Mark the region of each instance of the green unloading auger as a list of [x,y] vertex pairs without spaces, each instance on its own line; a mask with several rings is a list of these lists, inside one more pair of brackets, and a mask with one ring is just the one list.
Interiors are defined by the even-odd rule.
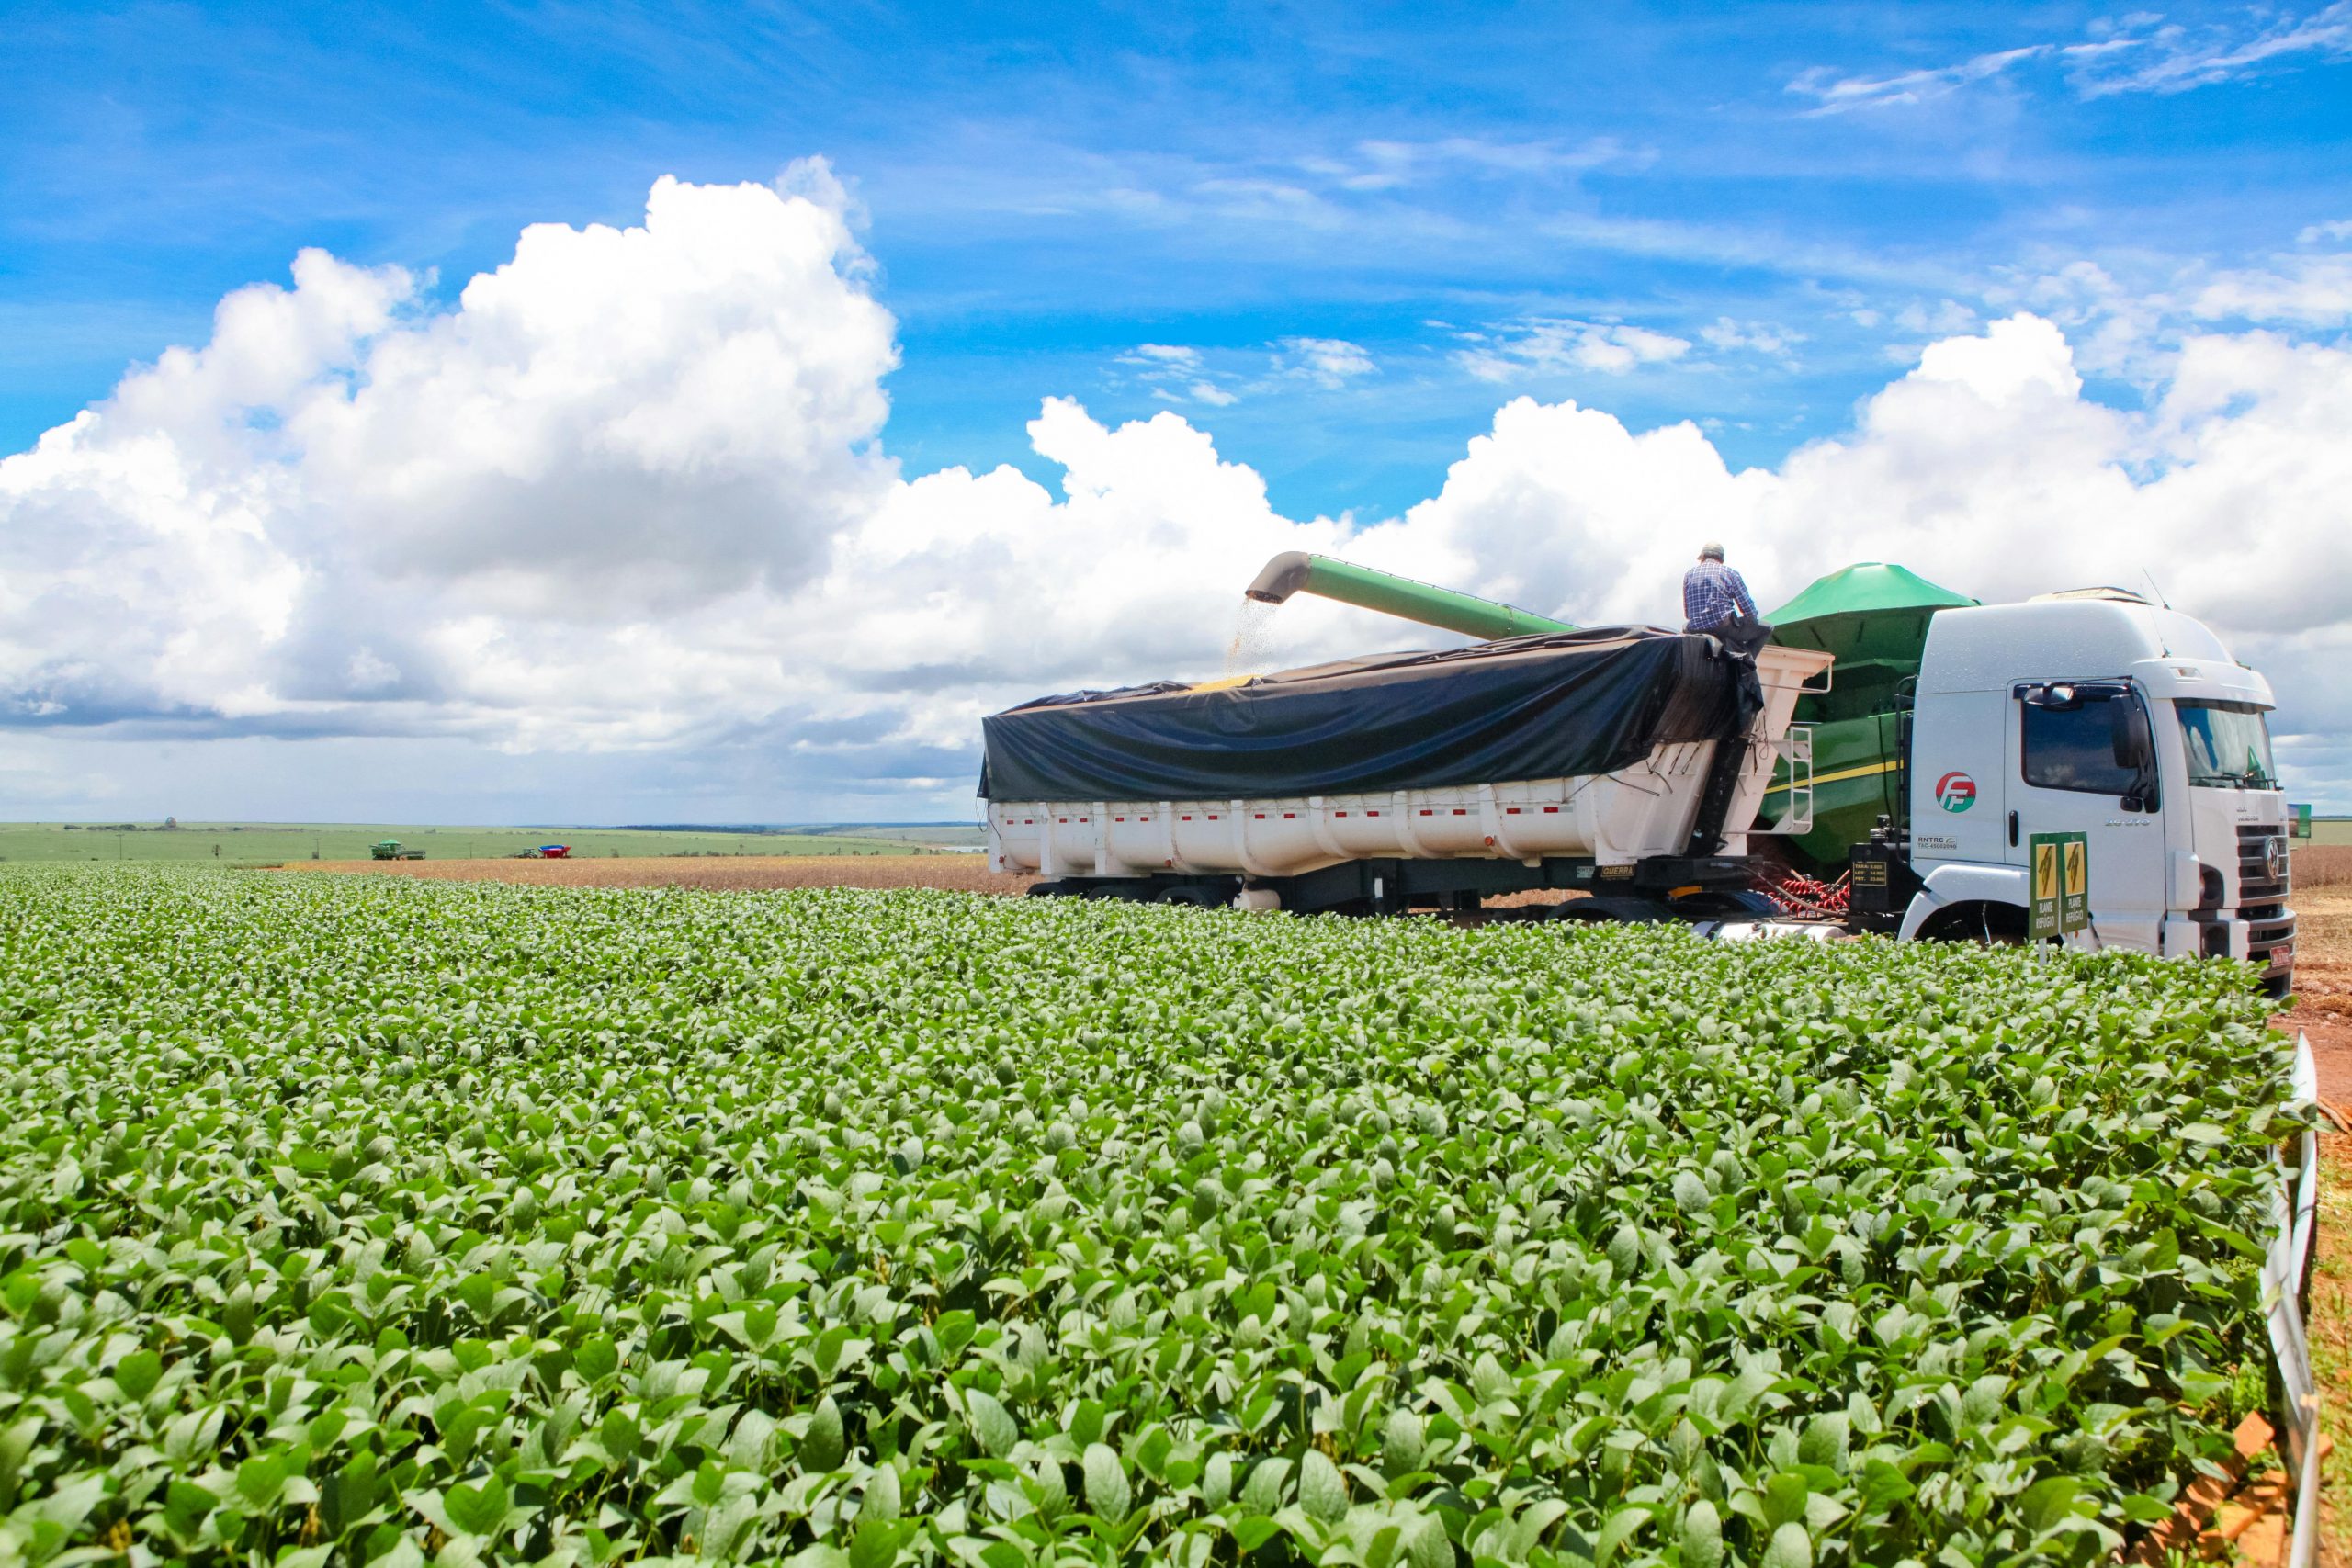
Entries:
[[1307,552],[1292,551],[1274,556],[1245,592],[1250,600],[1279,605],[1298,592],[1306,592],[1487,640],[1533,634],[1575,631],[1574,626],[1515,607]]

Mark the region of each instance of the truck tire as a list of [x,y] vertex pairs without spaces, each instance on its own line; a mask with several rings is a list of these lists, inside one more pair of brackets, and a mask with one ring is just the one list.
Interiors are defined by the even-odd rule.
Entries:
[[1201,908],[1219,908],[1230,902],[1231,896],[1211,887],[1193,885],[1181,885],[1164,889],[1159,893],[1156,901],[1163,904]]
[[1611,896],[1571,899],[1555,907],[1552,919],[1582,923],[1664,923],[1677,919],[1676,911],[1662,902],[1631,897]]
[[1970,902],[1951,905],[1933,915],[1917,933],[1917,940],[1944,942],[1995,946],[2026,945],[2028,938],[2027,911],[2014,905],[1984,902]]

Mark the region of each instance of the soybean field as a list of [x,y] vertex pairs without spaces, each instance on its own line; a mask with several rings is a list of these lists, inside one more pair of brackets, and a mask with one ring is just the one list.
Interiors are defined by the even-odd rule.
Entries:
[[1766,1564],[2092,1562],[2160,1516],[2264,1393],[2256,1273],[2271,1143],[2287,1132],[2285,1058],[2235,967],[1861,942],[1711,944],[1671,928],[1452,927],[902,890],[749,893],[562,887],[96,867],[0,871],[0,1559],[372,1565],[656,1561],[935,1563]]

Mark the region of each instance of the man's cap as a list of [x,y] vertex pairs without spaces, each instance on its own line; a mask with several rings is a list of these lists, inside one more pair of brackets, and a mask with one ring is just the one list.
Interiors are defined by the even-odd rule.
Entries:
[[1724,558],[1724,550],[1723,546],[1716,542],[1709,542],[1703,545],[1699,554],[1699,558],[1721,561]]

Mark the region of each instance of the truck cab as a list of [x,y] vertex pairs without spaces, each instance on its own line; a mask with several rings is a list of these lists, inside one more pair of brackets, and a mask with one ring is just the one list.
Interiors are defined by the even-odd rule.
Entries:
[[2027,935],[2030,845],[2035,834],[2082,833],[2087,851],[2089,925],[2069,943],[2173,956],[2227,956],[2255,963],[2276,995],[2290,987],[2296,924],[2290,905],[2289,809],[2276,777],[2266,718],[2274,703],[2267,679],[2235,660],[2211,630],[2191,616],[2106,589],[2015,604],[1946,609],[1934,616],[1925,641],[1905,756],[1910,869],[1917,883],[1901,919],[1901,937],[2020,939]]

